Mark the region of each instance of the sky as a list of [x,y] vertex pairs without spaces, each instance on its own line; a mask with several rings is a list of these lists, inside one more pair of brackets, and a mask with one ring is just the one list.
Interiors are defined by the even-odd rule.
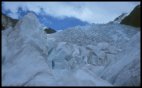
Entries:
[[85,21],[89,23],[106,23],[112,21],[117,17],[123,13],[130,13],[136,5],[140,4],[141,3],[136,1],[132,2],[113,2],[5,2],[3,1],[2,9],[6,10],[10,10],[12,13],[9,15],[14,18],[18,18],[18,15],[16,13],[19,7],[21,7],[25,10],[27,9],[31,11],[35,11],[33,12],[38,13],[40,12],[40,8],[43,8],[47,15],[49,14],[49,15],[62,19],[65,17],[74,17],[79,19],[83,21]]

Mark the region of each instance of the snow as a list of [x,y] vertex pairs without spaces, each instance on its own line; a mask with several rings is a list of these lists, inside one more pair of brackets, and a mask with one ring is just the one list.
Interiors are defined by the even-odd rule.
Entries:
[[116,23],[120,23],[125,17],[129,15],[128,13],[123,13],[112,22]]
[[33,13],[29,13],[18,22],[14,28],[9,28],[2,31],[2,86],[111,86],[115,85],[120,86],[125,85],[125,86],[129,85],[133,86],[133,85],[137,86],[140,82],[139,78],[140,76],[140,62],[139,64],[140,56],[140,40],[139,42],[140,35],[139,31],[135,28],[119,24],[94,24],[86,26],[82,26],[74,27],[51,34],[46,35],[42,29],[42,25],[39,22],[36,17]]

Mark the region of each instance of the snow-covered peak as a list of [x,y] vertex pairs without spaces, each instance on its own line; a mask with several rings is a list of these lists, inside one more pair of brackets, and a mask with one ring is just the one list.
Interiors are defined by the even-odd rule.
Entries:
[[129,14],[125,13],[122,13],[121,15],[117,17],[114,21],[114,23],[119,23]]

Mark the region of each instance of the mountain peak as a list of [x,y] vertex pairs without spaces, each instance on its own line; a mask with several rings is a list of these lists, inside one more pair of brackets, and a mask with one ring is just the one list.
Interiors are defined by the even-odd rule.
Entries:
[[128,16],[125,17],[121,22],[121,24],[129,25],[135,27],[140,27],[141,25],[140,24],[140,20],[141,12],[140,14],[141,10],[140,5],[137,5]]
[[127,13],[123,13],[115,19],[114,22],[120,23],[127,15]]

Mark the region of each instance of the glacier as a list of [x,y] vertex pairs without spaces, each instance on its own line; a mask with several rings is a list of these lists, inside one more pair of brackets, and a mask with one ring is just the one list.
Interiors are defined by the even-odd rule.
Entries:
[[33,13],[29,13],[17,22],[16,27],[10,27],[2,31],[2,86],[139,86],[140,84],[140,32],[137,28],[116,23],[100,24],[93,24],[85,26],[78,26],[70,28],[51,34],[47,34],[42,30],[43,28],[42,24],[38,21],[37,17]]

